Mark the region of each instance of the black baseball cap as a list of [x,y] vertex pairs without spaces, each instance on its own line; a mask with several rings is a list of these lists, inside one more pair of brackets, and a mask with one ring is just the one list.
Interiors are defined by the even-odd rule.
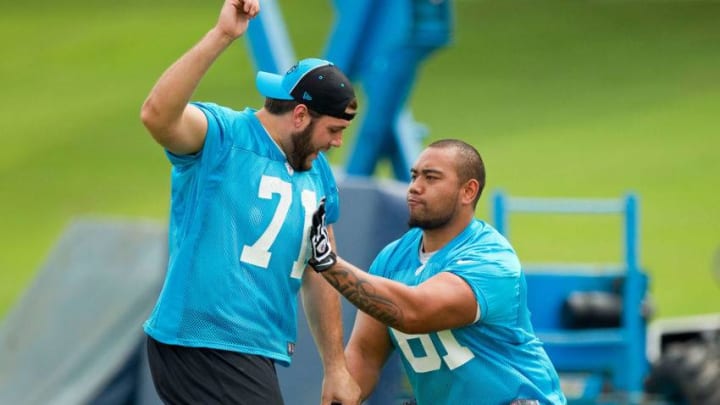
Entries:
[[318,113],[348,120],[352,120],[356,114],[349,114],[345,112],[348,105],[355,97],[354,90],[348,78],[332,63],[326,60],[314,58],[308,58],[300,61],[294,65],[283,75],[260,71],[256,78],[256,84],[260,93],[266,97],[283,100],[294,100],[305,105],[312,110]]

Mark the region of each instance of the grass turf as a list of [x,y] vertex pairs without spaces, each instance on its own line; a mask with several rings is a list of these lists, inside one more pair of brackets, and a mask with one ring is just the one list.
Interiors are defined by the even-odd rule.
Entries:
[[[720,245],[720,137],[718,133],[720,50],[720,3],[699,1],[483,1],[455,0],[456,26],[452,45],[435,53],[421,69],[409,102],[414,115],[431,130],[428,140],[457,136],[476,145],[485,158],[489,176],[487,194],[497,188],[522,196],[616,197],[633,190],[641,197],[641,261],[652,277],[651,289],[661,317],[719,311],[720,291],[710,272],[713,255]],[[44,0],[26,4],[1,4],[0,123],[0,210],[3,219],[0,228],[0,317],[25,289],[70,218],[88,213],[117,216],[166,218],[169,168],[160,148],[147,136],[138,119],[140,105],[160,73],[202,36],[215,20],[220,3],[177,1],[90,3],[73,0],[59,4]],[[619,222],[612,218],[520,217],[513,224],[513,240],[523,261],[620,260]],[[199,88],[196,99],[209,100],[239,108],[262,102],[252,82],[252,66],[246,44],[239,42],[217,62]],[[320,55],[333,18],[330,2],[314,0],[305,2],[280,1],[298,57]],[[330,157],[341,165],[353,141],[350,133],[345,147]],[[488,196],[482,199],[478,215],[487,218]]]

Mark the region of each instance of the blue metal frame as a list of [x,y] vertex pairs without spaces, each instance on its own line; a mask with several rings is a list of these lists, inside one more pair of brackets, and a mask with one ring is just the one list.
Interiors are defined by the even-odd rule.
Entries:
[[251,51],[255,64],[256,70],[272,72],[284,72],[294,64],[296,60],[293,48],[279,7],[276,0],[263,0],[261,13],[249,24],[246,39]]
[[[450,0],[334,0],[336,20],[327,44],[324,57],[341,67],[351,80],[358,82],[364,91],[366,106],[361,106],[363,113],[345,169],[348,174],[371,177],[382,158],[388,158],[392,164],[394,176],[400,180],[409,181],[410,166],[420,152],[422,141],[429,131],[422,125],[415,121],[406,104],[420,65],[435,50],[449,44],[452,28],[452,12]],[[247,36],[257,69],[276,72],[286,71],[296,59],[276,0],[265,0],[259,17],[251,23]]]
[[[623,244],[624,262],[614,266],[606,266],[598,272],[598,267],[585,264],[554,264],[526,267],[526,276],[528,284],[528,303],[532,312],[535,329],[559,372],[588,372],[593,378],[609,376],[617,393],[623,396],[622,403],[639,403],[643,394],[643,379],[649,367],[645,352],[646,340],[646,321],[643,317],[642,306],[647,288],[647,276],[639,266],[639,217],[638,198],[633,194],[628,194],[620,199],[590,199],[528,198],[510,197],[498,190],[492,197],[494,223],[499,232],[509,238],[509,218],[511,213],[552,214],[585,214],[596,215],[619,214],[623,216]],[[610,291],[616,288],[618,279],[622,281],[621,294],[623,302],[620,328],[573,330],[563,327],[560,309],[563,301],[571,291]]]

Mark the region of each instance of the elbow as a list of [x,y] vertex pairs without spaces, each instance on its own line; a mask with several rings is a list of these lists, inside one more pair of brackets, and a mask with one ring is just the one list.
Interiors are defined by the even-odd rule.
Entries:
[[427,333],[433,331],[432,327],[434,326],[432,320],[438,316],[437,311],[431,306],[427,305],[425,298],[411,293],[395,300],[391,305],[385,308],[385,311],[379,311],[374,315],[370,314],[381,322],[396,330],[406,334],[414,334]]
[[404,323],[392,328],[405,334],[412,335],[423,334],[435,331],[425,326],[420,324],[408,323]]
[[155,141],[164,146],[169,144],[170,140],[170,130],[171,126],[168,120],[164,117],[162,113],[153,102],[152,98],[148,98],[143,104],[141,108],[140,115],[141,122],[155,140]]
[[412,335],[423,334],[461,327],[466,326],[475,322],[477,317],[476,313],[460,312],[439,308],[435,309],[427,309],[423,311],[419,311],[404,317],[394,325],[388,325],[403,333]]
[[413,311],[412,313],[408,313],[394,325],[391,324],[392,328],[406,334],[419,334],[432,332],[433,330],[427,322],[427,316],[425,316],[419,312]]
[[153,135],[161,129],[163,125],[162,124],[161,115],[156,107],[153,102],[151,98],[148,98],[143,104],[141,108],[140,115],[140,119],[143,124],[148,130]]
[[419,305],[411,309],[404,311],[402,318],[399,318],[395,324],[389,326],[403,333],[415,335],[420,334],[425,334],[459,326],[456,322],[457,315],[451,310],[445,308],[425,305]]
[[142,106],[141,108],[140,115],[140,119],[142,123],[145,127],[149,129],[152,125],[153,121],[153,113],[152,109],[148,104],[146,101]]

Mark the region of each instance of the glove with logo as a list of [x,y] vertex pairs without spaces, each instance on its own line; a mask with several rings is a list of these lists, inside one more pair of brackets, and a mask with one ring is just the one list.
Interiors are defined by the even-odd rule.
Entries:
[[333,266],[337,260],[336,254],[332,250],[325,221],[325,199],[323,198],[320,203],[320,205],[313,215],[310,236],[310,240],[312,252],[312,256],[307,263],[317,272],[322,272]]

